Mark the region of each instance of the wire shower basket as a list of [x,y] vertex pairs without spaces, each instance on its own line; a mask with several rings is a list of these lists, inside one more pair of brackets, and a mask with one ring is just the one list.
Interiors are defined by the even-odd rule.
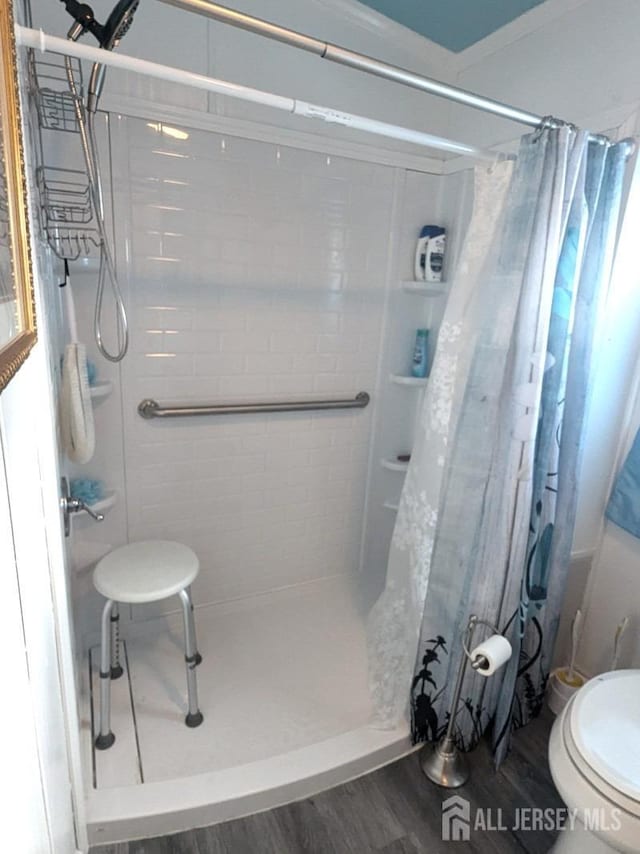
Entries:
[[[37,112],[39,124],[42,129],[79,133],[79,129],[75,109],[74,98],[70,90],[66,67],[63,58],[59,57],[37,59],[31,50],[28,64],[31,89]],[[72,74],[78,94],[82,98],[83,90],[82,71],[79,59],[70,59]]]
[[87,175],[84,171],[42,166],[36,171],[42,211],[43,225],[49,244],[58,257],[62,259],[73,260],[91,254],[92,248],[100,246],[100,239],[94,216]]
[[[91,199],[87,171],[42,165],[37,168],[37,181],[40,199],[42,226],[50,247],[60,259],[71,261],[91,255],[101,243]],[[34,51],[30,51],[28,62],[30,89],[37,119],[40,139],[40,162],[45,164],[42,141],[44,131],[59,131],[79,135],[80,130],[77,118],[74,97],[71,92],[67,70],[63,57],[37,58]],[[70,68],[79,99],[83,99],[83,86],[81,64],[77,59],[70,59]],[[79,147],[78,156],[82,153]]]

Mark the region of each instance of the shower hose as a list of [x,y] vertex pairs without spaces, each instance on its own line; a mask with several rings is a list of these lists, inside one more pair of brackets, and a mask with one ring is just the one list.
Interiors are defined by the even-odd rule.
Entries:
[[[114,261],[105,225],[101,173],[95,133],[94,112],[86,109],[77,89],[70,58],[65,57],[65,66],[69,86],[73,99],[87,173],[90,198],[95,214],[99,237],[100,257],[96,298],[94,314],[94,333],[97,346],[100,352],[107,360],[115,363],[121,361],[127,352],[129,340],[128,323],[124,302],[116,274]],[[102,327],[105,286],[108,277],[116,309],[116,322],[117,348],[115,352],[110,351],[105,342]]]

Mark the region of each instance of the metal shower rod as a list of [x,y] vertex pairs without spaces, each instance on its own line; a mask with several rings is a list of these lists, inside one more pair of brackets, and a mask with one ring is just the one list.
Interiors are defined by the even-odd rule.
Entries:
[[[569,123],[552,117],[538,115],[427,77],[330,43],[206,0],[159,0],[168,5],[198,14],[312,53],[324,59],[393,81],[425,92],[529,126],[559,126]],[[605,137],[593,136],[603,142]]]
[[[31,29],[15,25],[17,43],[33,48],[64,54],[174,82],[281,110],[309,119],[317,119],[388,138],[392,138],[493,163],[501,154],[464,143],[330,107],[318,105],[191,72],[74,42]],[[467,91],[252,16],[206,0],[160,0],[168,5],[204,16],[309,52],[324,59],[371,74],[513,121],[534,127],[559,127],[571,123],[549,116],[541,116]],[[590,140],[605,144],[609,142],[606,136],[591,133]]]
[[272,93],[181,69],[84,44],[48,34],[42,31],[15,25],[16,43],[45,52],[52,52],[141,74],[277,109],[309,119],[320,120],[388,138],[397,139],[426,147],[469,156],[481,161],[494,162],[500,157],[494,152],[424,132],[332,108]]

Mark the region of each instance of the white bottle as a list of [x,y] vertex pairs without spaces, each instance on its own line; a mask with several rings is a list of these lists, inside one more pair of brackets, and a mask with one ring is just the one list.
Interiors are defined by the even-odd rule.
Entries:
[[436,283],[442,281],[442,273],[446,235],[444,227],[430,225],[422,228],[416,249],[414,274],[417,281]]

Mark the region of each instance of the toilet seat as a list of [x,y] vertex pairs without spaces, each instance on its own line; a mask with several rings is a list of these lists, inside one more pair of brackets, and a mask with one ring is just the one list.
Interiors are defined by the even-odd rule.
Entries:
[[586,781],[613,805],[640,819],[640,670],[626,670],[608,673],[594,678],[576,695],[566,710],[563,722],[563,739],[569,757]]

